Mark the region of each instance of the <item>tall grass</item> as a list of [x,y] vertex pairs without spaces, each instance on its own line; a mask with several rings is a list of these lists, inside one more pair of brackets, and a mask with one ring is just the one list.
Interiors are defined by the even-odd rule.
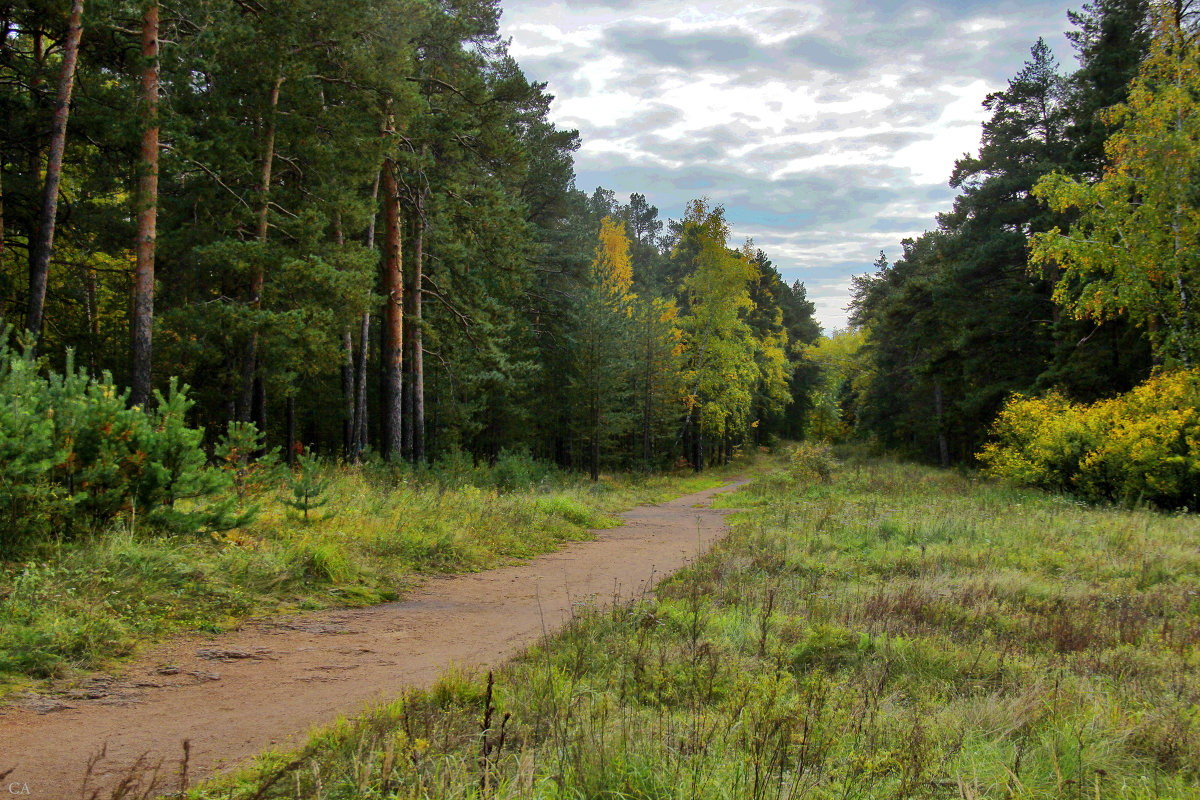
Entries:
[[794,470],[761,477],[723,503],[748,508],[714,552],[646,598],[580,613],[565,630],[498,671],[491,693],[485,676],[452,672],[430,691],[414,693],[318,734],[301,753],[265,757],[255,768],[196,790],[200,798],[926,798],[1172,798],[1200,796],[1200,521],[1194,516],[1089,507],[1062,498],[894,462],[849,457],[835,467],[829,479]]
[[677,476],[614,475],[595,483],[509,453],[493,467],[477,466],[468,459],[451,460],[423,470],[377,464],[362,467],[326,466],[326,504],[307,519],[288,505],[289,488],[280,484],[255,499],[263,508],[251,526],[214,536],[166,535],[130,519],[88,539],[47,543],[22,562],[0,563],[0,697],[35,681],[102,666],[133,653],[139,646],[182,630],[222,631],[253,615],[342,606],[360,606],[394,599],[423,575],[478,570],[549,551],[565,541],[589,538],[591,529],[615,526],[614,512],[720,483],[725,473]]

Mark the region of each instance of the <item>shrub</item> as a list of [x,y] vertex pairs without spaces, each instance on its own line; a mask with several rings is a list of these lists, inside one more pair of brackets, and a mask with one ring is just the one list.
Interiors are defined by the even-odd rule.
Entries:
[[1098,432],[1094,430],[1094,420],[1059,393],[1052,392],[1044,396],[1031,398],[1018,394],[1013,396],[999,414],[993,426],[993,438],[978,456],[990,473],[1022,484],[1048,489],[1065,489],[1073,486],[1085,457],[1095,446]]
[[[223,476],[207,469],[200,445],[204,431],[187,426],[185,417],[191,405],[184,388],[173,381],[166,396],[156,392],[157,407],[149,412],[128,406],[128,393],[118,391],[109,373],[97,378],[75,368],[69,353],[66,372],[43,374],[45,364],[28,353],[17,353],[9,346],[7,333],[0,335],[0,553],[11,553],[52,536],[67,538],[102,527],[125,513],[172,527],[195,529],[231,520],[225,505],[193,502],[217,494],[228,484]],[[176,506],[179,500],[190,500],[187,510]]]
[[815,482],[828,483],[831,479],[833,469],[836,463],[830,445],[826,443],[802,442],[792,451],[790,458],[790,474],[795,481],[806,484]]
[[491,471],[491,480],[498,490],[506,492],[527,488],[544,482],[552,475],[553,468],[549,463],[537,460],[524,451],[511,451],[506,449],[501,451]]
[[1200,476],[1200,370],[1161,372],[1124,395],[1090,405],[1073,404],[1057,393],[1034,399],[1015,395],[1000,413],[993,427],[993,438],[978,456],[989,474],[1019,483],[1075,493],[1088,499],[1130,503],[1142,500],[1162,507],[1197,506]]

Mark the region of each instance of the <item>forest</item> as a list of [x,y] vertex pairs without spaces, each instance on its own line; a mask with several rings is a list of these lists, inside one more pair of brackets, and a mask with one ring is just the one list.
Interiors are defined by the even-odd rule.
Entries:
[[960,193],[927,233],[903,242],[897,259],[881,253],[871,273],[855,279],[849,329],[821,342],[827,372],[814,396],[813,428],[822,435],[865,438],[929,462],[989,465],[993,474],[1102,501],[1147,499],[1169,507],[1196,506],[1198,389],[1194,369],[1200,349],[1198,186],[1200,76],[1193,3],[1138,0],[1094,0],[1069,16],[1078,70],[1066,73],[1041,39],[1006,88],[988,96],[979,152],[958,159],[949,182]]
[[528,79],[500,33],[500,0],[28,0],[0,4],[0,644],[0,780],[38,797],[346,798],[1129,798],[1195,798],[1200,781],[1200,305],[1200,12],[1190,0],[1091,0],[1068,16],[1077,69],[1066,71],[1042,39],[1006,87],[987,96],[980,148],[955,163],[953,206],[854,280],[848,329],[823,332],[803,282],[788,283],[763,248],[735,239],[721,196],[694,198],[676,219],[660,217],[652,187],[577,187],[578,132],[555,127],[547,85]]
[[811,371],[801,353],[821,335],[802,284],[788,285],[754,243],[732,243],[721,206],[700,198],[680,220],[663,220],[643,193],[621,205],[611,190],[582,191],[575,185],[572,157],[579,135],[551,124],[546,85],[528,81],[498,33],[498,0],[355,0],[349,3],[218,0],[184,3],[79,1],[7,4],[0,8],[0,102],[6,123],[0,135],[0,307],[16,354],[34,349],[47,370],[81,369],[148,410],[176,379],[188,397],[187,425],[205,430],[208,449],[234,424],[252,423],[261,435],[258,452],[312,450],[353,463],[365,455],[423,463],[463,451],[491,463],[503,452],[519,452],[593,474],[604,468],[723,463],[738,446],[797,435]]

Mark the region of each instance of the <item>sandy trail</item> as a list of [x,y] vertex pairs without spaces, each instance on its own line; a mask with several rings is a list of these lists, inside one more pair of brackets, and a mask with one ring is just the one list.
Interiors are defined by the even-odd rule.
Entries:
[[568,619],[573,603],[634,596],[703,553],[725,532],[724,511],[708,508],[713,497],[743,484],[736,483],[623,513],[625,527],[597,532],[595,541],[574,543],[528,562],[474,574],[430,579],[400,602],[363,609],[316,613],[254,622],[233,633],[181,638],[150,650],[113,678],[100,677],[65,696],[32,698],[19,706],[0,710],[0,777],[0,788],[34,800],[73,800],[81,797],[81,784],[89,759],[104,746],[106,757],[95,766],[86,794],[114,785],[141,755],[173,776],[186,738],[190,743],[190,776],[201,778],[276,746],[301,745],[311,728],[363,710],[364,705],[400,695],[407,686],[428,686],[450,665],[497,665]]

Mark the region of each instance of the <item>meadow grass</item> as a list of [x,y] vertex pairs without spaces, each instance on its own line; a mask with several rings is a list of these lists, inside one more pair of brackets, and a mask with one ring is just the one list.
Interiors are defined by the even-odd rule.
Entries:
[[751,468],[748,462],[704,474],[606,475],[597,484],[522,457],[505,457],[494,467],[476,466],[468,458],[421,470],[378,463],[362,467],[325,466],[328,502],[306,520],[284,502],[290,494],[285,486],[272,487],[247,501],[261,504],[261,512],[250,526],[216,535],[169,535],[138,527],[136,518],[80,541],[46,542],[18,562],[0,564],[0,698],[50,678],[70,677],[85,670],[111,666],[146,644],[181,631],[221,632],[252,616],[377,603],[394,599],[424,575],[479,570],[550,551],[563,542],[588,538],[590,529],[617,526],[616,511],[718,485],[735,471]]
[[629,604],[581,612],[560,632],[498,670],[491,690],[487,676],[452,670],[430,691],[417,691],[316,734],[302,751],[265,755],[254,767],[194,790],[194,798],[875,798],[1179,798],[1200,796],[1200,526],[1196,516],[1090,507],[1062,497],[1008,487],[966,475],[848,454],[827,479],[799,468],[762,475],[722,504],[748,509],[733,518],[731,534],[694,566]]

